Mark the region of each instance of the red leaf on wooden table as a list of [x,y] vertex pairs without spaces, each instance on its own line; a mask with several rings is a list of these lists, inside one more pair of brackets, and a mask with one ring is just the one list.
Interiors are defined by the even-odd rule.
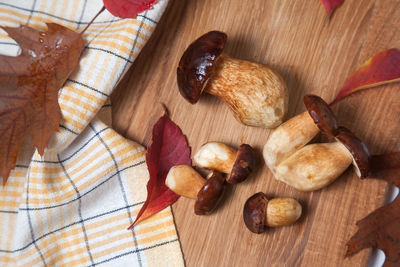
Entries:
[[344,2],[344,0],[321,0],[321,2],[323,5],[328,15],[332,13],[336,8]]
[[152,6],[159,0],[103,0],[103,2],[106,8],[109,12],[115,16],[123,18],[135,18],[137,14],[138,14],[144,11],[152,8]]
[[36,30],[27,26],[21,26],[17,28],[0,27],[21,46],[21,54],[15,57],[0,55],[0,63],[0,174],[3,178],[3,184],[5,184],[10,172],[15,166],[18,152],[26,136],[30,135],[38,151],[42,155],[53,132],[58,130],[61,116],[60,108],[58,104],[58,91],[78,64],[81,53],[84,48],[84,41],[81,35],[60,25],[53,23],[47,23],[48,30],[44,32]]
[[170,168],[176,165],[191,165],[191,160],[190,155],[191,151],[186,139],[179,127],[166,115],[163,115],[153,127],[152,138],[152,143],[146,153],[146,163],[148,167],[150,177],[147,186],[147,199],[139,212],[133,224],[127,229],[131,229],[138,222],[162,210],[176,201],[180,197],[165,186],[165,179]]
[[[380,248],[385,253],[386,257],[385,262],[383,266],[400,266],[400,195],[393,202],[378,209],[357,223],[359,229],[355,235],[350,240],[347,244],[347,249],[346,256],[350,256],[365,248],[371,247],[374,248]],[[390,154],[374,156],[371,159],[371,178],[385,180],[397,186],[400,186],[400,152]]]
[[345,97],[355,92],[368,88],[392,82],[400,81],[400,50],[394,49],[388,49],[390,50],[385,50],[377,54],[365,62],[352,76],[347,79],[345,83],[340,90],[339,93],[335,99],[330,105],[332,105],[336,103]]

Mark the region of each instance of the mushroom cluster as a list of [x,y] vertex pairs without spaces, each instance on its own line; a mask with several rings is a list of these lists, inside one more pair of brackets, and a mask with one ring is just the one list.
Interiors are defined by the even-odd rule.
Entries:
[[[364,143],[360,140],[349,130],[343,127],[338,126],[336,119],[328,104],[324,100],[317,96],[313,95],[308,95],[304,97],[304,101],[307,111],[292,118],[274,130],[270,135],[263,149],[263,155],[266,163],[274,175],[276,179],[281,181],[301,191],[311,191],[320,189],[326,186],[332,182],[337,178],[352,164],[354,165],[358,176],[363,177],[367,176],[369,169],[370,152]],[[336,141],[327,143],[308,144],[320,131],[327,137]]]
[[222,52],[228,37],[225,33],[217,31],[212,31],[205,34],[193,42],[185,51],[179,63],[177,70],[177,81],[180,93],[184,98],[192,104],[196,103],[203,92],[215,95],[228,104],[236,119],[246,125],[267,128],[274,128],[281,124],[287,112],[288,106],[288,91],[285,82],[277,72],[266,65],[233,58]]
[[[212,170],[205,180],[196,170],[187,165],[180,165],[172,167],[168,172],[165,183],[168,188],[179,195],[196,200],[194,208],[196,215],[203,215],[209,213],[216,207],[223,193],[224,189],[226,183],[235,184],[244,181],[249,175],[254,168],[255,164],[255,156],[252,147],[246,144],[242,144],[237,150],[225,144],[217,142],[209,142],[201,147],[194,157],[195,166]],[[226,173],[226,178],[222,175]]]

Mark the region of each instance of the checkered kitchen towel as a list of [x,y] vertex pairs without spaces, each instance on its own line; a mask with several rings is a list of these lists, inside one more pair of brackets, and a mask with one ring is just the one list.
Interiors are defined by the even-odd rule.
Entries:
[[[148,178],[143,147],[120,136],[107,125],[99,114],[110,112],[110,105],[105,103],[113,89],[148,40],[167,4],[168,0],[161,0],[153,9],[138,15],[136,19],[119,19],[106,12],[102,13],[84,34],[87,44],[80,61],[79,69],[71,75],[58,95],[63,117],[59,132],[54,135],[43,158],[31,149],[28,140],[19,156],[16,169],[12,172],[6,186],[0,189],[0,266],[92,266],[96,265],[111,266],[183,266],[183,259],[170,207],[141,223],[131,231],[126,230],[146,198],[146,185]],[[47,29],[44,22],[51,21],[79,31],[84,28],[102,6],[102,0],[0,0],[0,24],[15,27],[22,23],[41,30]],[[18,45],[0,30],[0,53],[15,56],[18,52]]]

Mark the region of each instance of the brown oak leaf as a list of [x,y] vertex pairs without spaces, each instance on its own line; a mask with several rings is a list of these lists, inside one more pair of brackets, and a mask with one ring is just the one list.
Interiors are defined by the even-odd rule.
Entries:
[[21,54],[15,57],[0,55],[0,63],[0,174],[3,178],[3,184],[5,184],[10,172],[15,166],[18,152],[26,136],[31,135],[33,144],[42,156],[53,132],[58,130],[61,113],[58,101],[58,91],[78,64],[81,53],[85,45],[82,35],[56,23],[47,23],[47,31],[39,31],[27,26],[21,26],[16,28],[8,27],[1,27],[13,39],[18,43],[21,49]]
[[[393,202],[378,209],[357,223],[359,230],[350,240],[347,244],[347,248],[346,257],[354,254],[365,248],[371,247],[374,248],[379,248],[385,253],[386,259],[383,266],[387,267],[392,266],[400,266],[400,195]],[[369,178],[378,179],[382,179],[400,188],[400,152],[396,152],[388,154],[372,156],[371,161],[371,174]]]

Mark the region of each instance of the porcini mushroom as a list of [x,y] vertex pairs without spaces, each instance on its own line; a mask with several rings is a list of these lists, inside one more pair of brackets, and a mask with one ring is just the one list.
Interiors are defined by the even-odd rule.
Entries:
[[191,166],[185,165],[178,165],[171,168],[168,173],[165,181],[165,185],[174,192],[179,195],[196,200],[194,208],[195,214],[200,215],[206,214],[212,211],[216,206],[223,193],[225,179],[222,177],[221,173],[214,171],[210,173],[207,179],[203,179],[199,173],[194,170]]
[[177,70],[177,81],[180,93],[186,100],[193,104],[197,102],[203,92],[209,93],[218,97],[228,104],[234,115],[239,121],[246,125],[260,127],[273,128],[281,124],[288,108],[288,92],[284,81],[280,75],[274,70],[263,64],[251,62],[243,60],[235,59],[222,52],[228,37],[225,33],[217,31],[212,31],[205,34],[192,43],[185,51],[179,63]]
[[219,142],[210,142],[203,145],[194,156],[194,162],[196,166],[208,169],[212,169],[224,173],[228,174],[226,181],[231,184],[235,184],[245,180],[254,168],[255,162],[255,156],[252,147],[247,144],[242,144],[238,150]]
[[[301,114],[291,119],[291,123],[297,126],[295,133],[289,131],[294,128],[289,128],[283,124],[275,130],[279,135],[275,134],[273,139],[269,139],[264,147],[264,157],[269,167],[273,172],[275,178],[301,191],[312,191],[325,187],[337,178],[353,163],[359,176],[364,177],[368,174],[370,153],[366,145],[347,129],[343,127],[338,127],[334,116],[328,105],[318,96],[308,95],[304,99],[308,112],[309,118],[305,119],[307,113]],[[314,121],[319,130],[325,135],[330,138],[334,138],[337,142],[313,144],[306,145],[306,141],[312,139],[316,134],[315,127],[309,126],[310,118]],[[291,136],[298,135],[301,142],[297,142],[297,145],[286,148],[276,141],[281,136],[285,137],[289,135]],[[302,132],[300,123],[306,121],[305,127]]]
[[261,233],[266,231],[268,227],[276,227],[289,225],[294,223],[300,218],[302,211],[302,207],[299,202],[291,198],[276,198],[269,200],[264,193],[260,192],[250,197],[245,203],[243,211],[243,217],[245,224],[250,231],[256,233]]

